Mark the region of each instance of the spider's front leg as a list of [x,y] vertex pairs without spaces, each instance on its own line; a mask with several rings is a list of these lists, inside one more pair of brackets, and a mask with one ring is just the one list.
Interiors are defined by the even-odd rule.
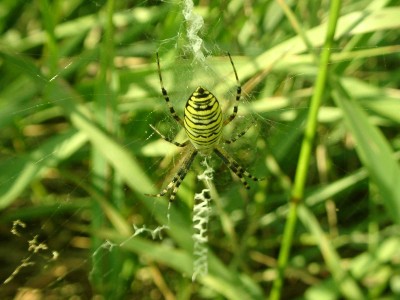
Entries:
[[184,126],[184,124],[182,120],[177,114],[173,106],[170,101],[167,91],[164,87],[161,71],[159,57],[158,51],[156,54],[157,58],[157,62],[159,78],[161,89],[162,93],[170,112],[174,119],[182,126]]
[[233,69],[237,84],[237,90],[235,102],[233,109],[233,113],[224,121],[224,125],[230,124],[229,123],[233,120],[234,120],[238,112],[238,107],[241,96],[241,86],[240,81],[238,77],[236,69],[230,54],[228,51],[228,55]]

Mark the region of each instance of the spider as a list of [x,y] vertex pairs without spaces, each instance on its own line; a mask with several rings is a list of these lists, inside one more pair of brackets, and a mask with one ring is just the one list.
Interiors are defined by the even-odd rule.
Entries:
[[236,94],[236,98],[232,113],[226,118],[223,117],[220,105],[216,97],[208,90],[200,86],[196,88],[187,101],[185,107],[183,120],[179,117],[170,101],[167,91],[164,87],[161,71],[159,57],[157,52],[157,62],[159,79],[162,93],[170,113],[177,123],[185,129],[188,139],[182,143],[177,142],[165,136],[154,127],[150,125],[153,130],[163,139],[176,146],[189,149],[182,159],[178,171],[174,176],[171,182],[158,194],[146,194],[147,196],[160,197],[166,194],[171,190],[169,201],[173,202],[180,185],[184,179],[196,155],[209,156],[213,153],[220,157],[230,170],[236,174],[246,189],[251,188],[246,180],[246,177],[256,181],[263,180],[254,176],[240,166],[238,162],[231,157],[221,146],[221,144],[231,144],[245,134],[248,128],[234,137],[228,140],[222,138],[222,131],[225,126],[234,120],[238,112],[238,107],[241,96],[241,87],[235,66],[229,53],[228,54],[234,73],[237,83]]

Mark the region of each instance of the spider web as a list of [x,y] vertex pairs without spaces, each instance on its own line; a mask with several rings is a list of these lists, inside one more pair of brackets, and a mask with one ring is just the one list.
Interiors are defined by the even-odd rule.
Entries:
[[[164,247],[175,246],[177,228],[170,228],[168,220],[174,217],[175,212],[170,210],[165,203],[168,199],[147,199],[151,204],[149,209],[139,201],[132,201],[136,197],[128,188],[124,189],[130,202],[120,208],[122,212],[129,205],[129,211],[125,216],[131,226],[130,232],[119,239],[102,237],[104,242],[95,251],[90,252],[88,224],[92,220],[87,211],[91,200],[81,184],[90,185],[92,176],[85,152],[89,151],[86,137],[72,134],[68,145],[61,142],[71,133],[62,131],[69,126],[58,104],[76,100],[60,96],[45,101],[39,96],[31,97],[36,87],[27,81],[15,81],[4,97],[2,120],[11,118],[25,130],[20,133],[15,125],[5,127],[2,147],[3,171],[20,164],[29,166],[9,177],[1,177],[0,187],[9,187],[11,182],[23,181],[24,176],[32,176],[32,180],[23,193],[7,207],[2,215],[2,235],[4,239],[2,258],[7,264],[1,273],[3,295],[33,295],[38,297],[52,295],[85,295],[84,289],[89,289],[89,275],[103,267],[103,258],[129,246],[131,239],[153,240]],[[221,103],[225,115],[231,113],[235,96],[235,80],[225,51],[231,51],[242,85],[248,82],[246,67],[252,62],[216,42],[202,39],[220,24],[203,24],[187,0],[184,5],[166,2],[182,16],[177,30],[169,36],[156,37],[146,33],[160,53],[164,84],[179,115],[189,95],[200,84],[213,92]],[[179,149],[169,147],[154,134],[148,125],[152,124],[169,137],[182,141],[185,137],[181,129],[170,116],[160,92],[156,68],[141,70],[140,43],[121,40],[125,53],[116,53],[116,64],[129,74],[121,80],[144,78],[144,83],[136,86],[120,97],[119,109],[126,136],[115,136],[132,155],[144,157],[142,167],[146,174],[155,174],[159,181],[153,184],[158,188],[163,186],[162,180],[169,177],[169,170],[176,165]],[[307,77],[312,71],[304,67],[293,68],[293,73],[286,76],[278,73],[286,67],[278,64],[282,55],[275,58],[278,72],[268,75],[267,87],[262,90],[256,88],[250,93],[244,92],[236,119],[223,131],[228,138],[253,125],[246,134],[230,148],[230,152],[255,174],[265,162],[264,151],[269,151],[269,144],[279,143],[283,133],[292,138],[290,133],[303,125],[297,117],[309,107],[294,102],[289,104],[285,93],[296,84],[298,77]],[[88,81],[95,76],[100,58],[96,48],[104,33],[94,26],[87,38],[79,37],[69,45],[82,39],[89,51],[84,54],[62,55],[60,71],[49,78],[42,76],[48,66],[38,66],[27,61],[23,66],[15,64],[16,68],[7,72],[11,78],[19,72],[28,72],[46,85],[62,77],[66,78],[83,64],[87,65],[87,74],[77,76],[77,80]],[[246,217],[245,204],[229,203],[232,195],[242,189],[241,185],[216,158],[209,162],[215,169],[215,190],[228,195],[220,199],[225,206],[232,205],[231,217],[238,223]],[[198,160],[181,189],[178,200],[190,207],[194,192],[204,189],[195,177],[204,170]],[[36,59],[41,56],[43,37],[38,35],[26,41],[26,50],[20,47],[16,56],[25,54]],[[267,161],[270,171],[285,185],[285,177],[281,174],[279,153],[272,153]],[[131,24],[125,18],[131,14],[146,17],[127,5],[127,9],[119,7],[117,22]],[[78,87],[88,104],[96,95],[92,87],[83,84]],[[146,282],[148,277],[158,278],[150,264],[149,269],[144,268],[139,282]],[[49,153],[43,154],[43,145],[51,135],[60,135],[60,140],[48,145]],[[337,118],[336,111],[322,110],[323,118],[327,124]],[[71,157],[70,163],[76,175],[69,177],[71,168],[63,168],[64,157]],[[322,134],[322,138],[333,141],[340,132]],[[154,279],[154,285],[168,295],[168,289]],[[11,101],[22,91],[26,92],[20,103]],[[266,215],[261,221],[264,226],[273,222],[270,215]],[[90,1],[92,8],[103,8],[103,2]],[[289,151],[286,161],[296,160],[296,154]],[[46,168],[39,168],[41,162],[53,159]],[[190,216],[191,212],[178,202],[173,204],[184,210]],[[215,209],[210,218],[216,222],[219,211]],[[163,210],[164,219],[160,221],[157,216],[157,210]],[[90,21],[82,9],[82,24]],[[72,145],[84,150],[74,155]],[[112,267],[102,277],[107,278],[116,267]],[[384,68],[388,68],[385,57],[381,60]],[[36,172],[41,173],[40,178],[29,175]],[[145,0],[136,6],[151,4]],[[304,97],[310,94],[307,89],[303,89]],[[10,153],[9,149],[16,149],[20,152]],[[7,38],[12,38],[13,32],[8,32]],[[344,59],[333,62],[339,65]],[[349,211],[356,212],[357,205]],[[35,204],[42,208],[35,211]],[[170,49],[176,49],[172,56]],[[142,260],[139,265],[147,265]],[[142,134],[133,134],[139,130]],[[141,259],[146,260],[142,252]],[[32,206],[25,206],[28,201]]]

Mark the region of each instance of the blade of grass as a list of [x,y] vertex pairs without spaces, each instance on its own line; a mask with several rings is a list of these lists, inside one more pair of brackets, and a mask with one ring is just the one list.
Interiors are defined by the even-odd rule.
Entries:
[[[105,11],[100,13],[106,15],[106,23],[104,27],[105,32],[100,45],[100,56],[99,69],[95,84],[95,95],[93,103],[93,113],[95,122],[106,131],[111,133],[115,132],[113,125],[114,104],[115,98],[112,93],[110,87],[110,76],[112,76],[113,70],[112,62],[113,60],[113,45],[112,34],[113,30],[112,17],[114,1],[112,0],[107,3]],[[94,143],[92,146],[91,151],[92,171],[92,183],[95,190],[104,195],[112,202],[111,195],[111,190],[114,188],[112,184],[112,174],[110,166],[106,158]],[[107,298],[110,285],[106,285],[106,281],[111,281],[113,276],[106,270],[107,266],[112,260],[110,251],[101,256],[92,255],[92,260],[93,270],[91,273],[90,279],[96,292],[100,292]],[[102,207],[99,202],[93,201],[91,209],[91,229],[93,233],[99,232],[107,226],[106,219]],[[91,243],[92,253],[96,253],[97,249],[102,245],[103,241],[97,234],[91,234]],[[120,268],[117,262],[111,273]],[[115,286],[116,292],[119,286]]]
[[34,151],[26,155],[21,156],[16,159],[4,161],[0,166],[1,171],[0,198],[0,209],[5,208],[18,198],[33,180],[43,175],[47,168],[55,166],[72,155],[82,147],[88,140],[86,135],[81,132],[76,132],[75,128],[56,136],[40,146]]
[[387,210],[394,222],[400,224],[400,170],[399,165],[395,158],[392,150],[388,142],[379,130],[368,121],[368,117],[356,102],[351,100],[351,97],[338,81],[336,87],[338,88],[333,91],[333,97],[336,104],[342,109],[345,122],[355,140],[355,148],[363,164],[368,171],[371,178],[377,186],[381,194],[382,200],[385,205]]
[[[398,29],[400,26],[400,18],[395,17],[400,14],[400,7],[383,7],[387,4],[381,0],[372,2],[369,9],[350,13],[340,17],[335,34],[335,40],[344,36],[369,33],[379,30],[390,29]],[[284,52],[289,58],[291,54],[298,54],[307,51],[307,47],[304,42],[301,36],[298,35],[269,49],[257,57],[255,61],[245,64],[247,65],[239,70],[242,78],[250,76],[264,69],[267,65],[271,64],[281,57]],[[322,46],[324,42],[324,34],[327,30],[326,25],[328,24],[324,23],[307,31],[306,34],[307,39],[312,46],[318,48]]]
[[[176,249],[167,245],[160,245],[159,242],[151,242],[137,236],[126,240],[126,237],[122,237],[118,234],[111,231],[102,231],[101,235],[104,239],[123,244],[123,248],[132,252],[144,255],[149,259],[160,263],[170,267],[190,278],[192,273],[193,259],[189,251]],[[259,300],[264,299],[261,289],[253,283],[244,275],[237,272],[233,272],[224,265],[226,264],[221,261],[211,252],[209,254],[209,274],[198,278],[205,286],[209,287],[229,299],[241,300],[242,299],[252,299]]]
[[304,136],[301,147],[301,150],[296,172],[294,184],[291,196],[288,215],[284,230],[282,243],[279,255],[278,262],[277,276],[274,281],[270,296],[270,299],[275,300],[280,298],[283,284],[284,273],[290,254],[294,233],[296,227],[297,211],[298,202],[303,201],[305,184],[308,172],[310,158],[315,134],[317,125],[317,120],[319,108],[321,104],[328,74],[328,68],[332,46],[341,5],[341,0],[331,1],[328,25],[324,47],[321,56],[318,75],[314,93],[312,98]]
[[313,235],[318,245],[326,263],[343,296],[347,299],[366,299],[360,288],[354,280],[343,267],[340,260],[340,257],[331,244],[326,235],[321,228],[317,219],[308,208],[301,204],[299,204],[297,209],[299,218],[301,219],[302,223]]

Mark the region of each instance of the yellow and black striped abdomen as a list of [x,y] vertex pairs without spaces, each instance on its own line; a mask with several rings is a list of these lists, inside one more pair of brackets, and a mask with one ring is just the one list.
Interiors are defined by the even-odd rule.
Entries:
[[222,112],[218,101],[212,93],[202,87],[198,87],[189,98],[186,104],[184,114],[184,125],[187,135],[194,146],[201,154],[208,155],[218,143],[220,139],[223,125]]

